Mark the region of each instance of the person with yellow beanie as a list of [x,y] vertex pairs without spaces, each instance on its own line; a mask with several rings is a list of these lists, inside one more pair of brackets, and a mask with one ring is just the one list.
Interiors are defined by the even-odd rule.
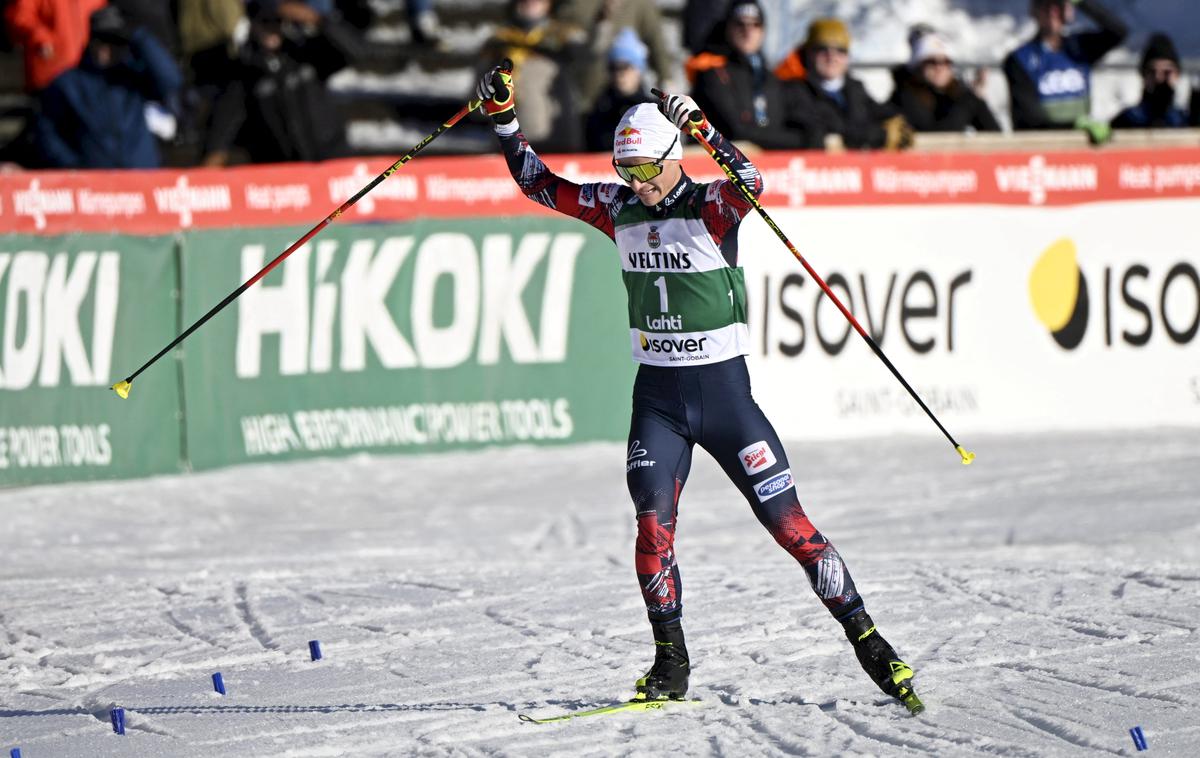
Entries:
[[803,44],[777,67],[776,73],[784,82],[790,110],[803,125],[809,141],[808,147],[822,148],[829,134],[838,134],[847,148],[876,148],[901,149],[911,145],[912,129],[893,106],[876,102],[867,92],[861,81],[849,75],[851,36],[845,22],[835,18],[822,18],[811,22]]

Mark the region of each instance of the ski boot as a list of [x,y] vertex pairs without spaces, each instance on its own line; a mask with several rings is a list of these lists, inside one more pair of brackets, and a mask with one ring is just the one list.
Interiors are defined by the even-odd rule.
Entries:
[[668,625],[654,626],[655,648],[656,652],[654,662],[648,673],[637,680],[635,700],[682,700],[686,694],[690,669],[689,660],[680,623],[674,622]]
[[911,667],[901,660],[893,648],[879,633],[870,617],[865,610],[860,610],[844,622],[844,629],[864,670],[883,692],[897,699],[914,715],[924,711],[924,706],[912,687],[914,673]]

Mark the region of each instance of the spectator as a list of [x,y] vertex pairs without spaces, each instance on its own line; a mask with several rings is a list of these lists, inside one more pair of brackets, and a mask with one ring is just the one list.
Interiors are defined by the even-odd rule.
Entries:
[[913,75],[913,69],[911,65],[911,59],[915,54],[920,40],[927,35],[936,33],[936,29],[928,23],[920,22],[909,28],[907,39],[910,50],[910,61],[898,64],[892,67],[891,72],[893,80],[893,93],[900,89]]
[[912,57],[909,63],[910,75],[901,81],[894,92],[891,101],[917,132],[959,132],[969,130],[999,132],[1001,127],[988,107],[971,88],[955,76],[953,63],[947,43],[936,34],[928,33],[921,36],[914,46]]
[[172,4],[166,0],[108,0],[120,10],[131,28],[143,27],[152,34],[161,45],[175,57],[179,54],[178,26]]
[[35,129],[37,143],[48,165],[59,168],[154,168],[160,165],[158,146],[147,125],[146,110],[149,101],[173,101],[182,85],[182,76],[166,50],[143,27],[130,31],[117,7],[106,6],[93,13],[90,20],[90,38],[77,67],[62,73],[42,91],[40,98],[41,111]]
[[767,149],[796,149],[804,146],[804,134],[788,127],[788,115],[782,85],[768,66],[762,53],[765,20],[761,7],[756,0],[738,0],[731,7],[724,23],[727,52],[723,55],[715,53],[702,53],[689,61],[689,69],[694,76],[692,95],[712,125],[729,139],[748,141]]
[[[1084,128],[1096,140],[1106,130],[1098,130],[1096,122],[1090,121],[1090,68],[1126,37],[1127,29],[1121,20],[1095,0],[1031,0],[1031,14],[1038,24],[1037,37],[1008,54],[1003,65],[1011,96],[1013,129],[1057,129]],[[1100,25],[1099,30],[1067,35],[1064,30],[1074,19],[1076,5]]]
[[89,18],[94,11],[105,5],[106,0],[9,0],[4,13],[13,42],[24,47],[26,87],[28,92],[35,93],[46,87],[55,77],[78,64],[88,40]]
[[252,0],[246,6],[250,21],[249,39],[240,50],[234,68],[234,76],[216,101],[205,149],[205,165],[224,165],[230,161],[233,147],[243,148],[252,162],[315,161],[341,156],[346,150],[344,118],[326,86],[327,78],[351,62],[357,36],[343,27],[335,16],[323,17],[309,5],[295,0]]
[[704,52],[715,52],[725,49],[725,37],[723,22],[728,13],[729,0],[687,0],[683,16],[683,46],[694,55]]
[[673,62],[662,32],[662,17],[657,5],[651,0],[565,0],[556,7],[554,16],[564,22],[588,30],[593,40],[591,60],[588,64],[580,67],[579,89],[582,107],[590,107],[603,89],[608,78],[605,60],[618,32],[630,27],[649,49],[649,59],[655,73],[658,86],[667,90],[673,77]]
[[233,69],[238,49],[248,35],[249,25],[243,0],[179,0],[178,12],[180,44],[184,62],[196,86],[202,89],[222,87],[235,75]]
[[1143,77],[1143,94],[1139,104],[1121,111],[1111,124],[1113,128],[1179,128],[1188,126],[1188,114],[1175,105],[1176,87],[1180,77],[1180,59],[1174,43],[1169,36],[1156,32],[1150,38],[1143,52],[1140,70]]
[[804,43],[779,65],[777,72],[786,85],[786,96],[793,119],[805,135],[805,147],[824,148],[828,135],[839,134],[845,147],[901,149],[911,145],[912,129],[893,105],[879,103],[872,99],[861,82],[849,75],[849,54],[851,39],[846,25],[838,19],[827,18],[814,21],[810,26]]
[[606,152],[611,150],[614,137],[614,132],[621,118],[629,108],[641,103],[654,102],[654,98],[647,92],[643,77],[648,63],[648,51],[633,29],[627,27],[617,35],[608,56],[610,75],[610,84],[597,100],[594,108],[587,118],[585,129],[586,149],[591,152]]
[[548,152],[572,152],[582,149],[580,96],[574,85],[576,67],[588,51],[587,36],[581,27],[551,18],[551,0],[509,0],[509,23],[499,26],[483,48],[482,68],[489,69],[506,57],[514,62],[514,75],[520,82],[521,129],[531,143]]

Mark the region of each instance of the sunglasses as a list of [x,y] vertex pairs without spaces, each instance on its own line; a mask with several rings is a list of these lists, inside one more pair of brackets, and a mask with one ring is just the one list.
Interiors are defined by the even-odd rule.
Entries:
[[647,182],[659,176],[664,170],[663,162],[674,147],[679,138],[677,134],[671,144],[657,160],[628,166],[619,165],[614,158],[613,164],[616,173],[623,181],[629,182],[635,179],[641,182]]
[[844,55],[848,55],[848,48],[826,45],[818,45],[813,48],[815,53],[820,53]]

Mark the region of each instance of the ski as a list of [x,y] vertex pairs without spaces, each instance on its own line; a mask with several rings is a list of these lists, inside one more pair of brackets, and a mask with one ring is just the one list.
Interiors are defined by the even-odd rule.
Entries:
[[635,699],[628,701],[585,710],[570,712],[542,718],[537,718],[524,714],[518,714],[519,719],[524,722],[541,724],[565,721],[579,718],[624,712],[661,710],[669,706],[690,706],[699,705],[704,702],[698,699],[686,700],[641,700]]

